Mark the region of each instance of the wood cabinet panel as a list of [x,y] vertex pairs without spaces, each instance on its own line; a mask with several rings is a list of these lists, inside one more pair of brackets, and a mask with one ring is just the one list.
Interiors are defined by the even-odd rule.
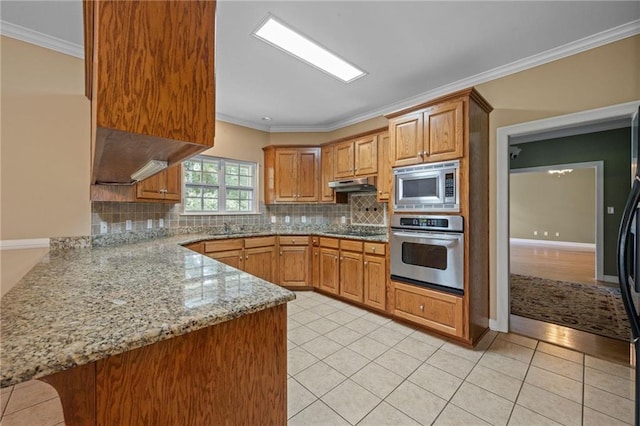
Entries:
[[395,308],[394,313],[397,317],[406,319],[429,327],[443,333],[458,337],[464,336],[464,323],[463,298],[448,294],[414,286],[410,286],[394,282],[394,290]]
[[386,283],[387,277],[386,258],[383,256],[377,256],[364,254],[364,304],[380,310],[385,310],[386,306]]
[[364,244],[364,253],[367,254],[379,255],[384,256],[386,253],[386,244],[382,243],[378,243],[366,242]]
[[242,270],[244,267],[244,261],[243,250],[239,250],[221,251],[206,253],[207,256],[232,267]]
[[280,274],[279,284],[283,286],[292,287],[306,286],[310,283],[309,276],[309,249],[308,245],[304,246],[281,246],[279,255],[279,276]]
[[354,141],[354,150],[355,156],[354,160],[355,168],[355,175],[360,176],[376,174],[378,171],[378,138],[376,134],[371,136]]
[[363,286],[363,254],[359,253],[341,250],[340,255],[340,277],[339,294],[345,298],[362,303],[364,295]]
[[421,112],[407,115],[389,120],[389,127],[392,158],[393,167],[417,164],[423,162],[420,154],[423,150],[423,116]]
[[320,200],[324,202],[331,202],[335,201],[335,193],[333,189],[328,187],[328,183],[334,179],[334,150],[332,146],[325,146],[321,148],[321,179]]
[[424,144],[426,153],[424,157],[424,161],[434,162],[460,158],[463,156],[464,121],[464,100],[457,100],[436,105],[426,109],[424,112]]
[[312,246],[312,268],[311,277],[312,281],[311,283],[314,288],[318,288],[320,285],[320,247],[316,246]]
[[139,200],[162,200],[180,202],[181,198],[182,176],[182,168],[180,164],[168,168],[142,181],[136,183],[136,198]]
[[290,245],[307,246],[309,243],[309,237],[307,236],[296,235],[292,236],[279,236],[279,243],[281,246],[284,245]]
[[363,250],[363,243],[364,242],[360,241],[341,239],[340,242],[340,249],[343,250],[353,251],[358,252],[362,252]]
[[215,94],[215,1],[187,2],[176,1],[162,2],[95,1],[85,3],[85,18],[86,52],[87,87],[92,100],[92,183],[129,182],[131,173],[153,158],[175,164],[213,145],[215,130]]
[[244,253],[244,271],[250,274],[270,282],[275,282],[276,280],[277,264],[276,247],[272,245],[273,246],[267,246],[251,248],[245,248]]
[[385,132],[378,136],[378,161],[377,190],[378,188],[377,197],[378,202],[388,201],[389,199],[392,182],[391,181],[393,175],[390,160],[390,142],[389,133]]
[[335,238],[324,237],[320,237],[320,246],[322,247],[333,248],[338,249],[340,246],[340,240]]
[[297,163],[298,153],[296,149],[277,149],[275,153],[275,201],[286,202],[294,202],[297,200],[298,185],[298,161]]
[[204,253],[209,253],[218,251],[241,250],[243,247],[243,240],[240,238],[232,238],[234,239],[229,239],[209,241],[204,242]]
[[257,247],[275,246],[276,242],[276,236],[267,236],[265,237],[256,237],[248,238],[244,239],[244,247],[245,249]]
[[335,166],[334,167],[334,178],[338,179],[352,177],[354,174],[354,146],[353,141],[339,143],[334,145]]
[[320,162],[320,154],[318,148],[312,148],[314,149],[299,150],[298,161],[298,168],[297,179],[298,189],[296,202],[317,202],[319,199],[319,182],[320,172],[319,168]]
[[319,266],[320,276],[320,282],[319,286],[321,289],[334,294],[339,294],[339,251],[333,248],[321,247],[319,256],[320,256]]

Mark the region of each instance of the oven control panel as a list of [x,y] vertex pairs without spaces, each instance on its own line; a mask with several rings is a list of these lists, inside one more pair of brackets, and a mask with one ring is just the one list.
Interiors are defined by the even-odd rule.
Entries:
[[442,231],[446,231],[463,232],[463,216],[424,215],[416,215],[394,214],[391,218],[391,227],[399,229],[431,230]]

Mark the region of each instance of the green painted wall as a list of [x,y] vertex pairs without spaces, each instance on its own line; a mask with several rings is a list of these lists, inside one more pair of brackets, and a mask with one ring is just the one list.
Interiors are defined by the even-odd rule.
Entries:
[[[630,170],[630,150],[631,132],[630,128],[619,129],[521,144],[516,145],[521,151],[516,159],[511,159],[510,168],[514,169],[550,165],[604,160],[604,275],[617,276],[616,252],[618,227],[629,190],[631,181]],[[611,215],[606,213],[607,206],[615,207],[615,213]]]

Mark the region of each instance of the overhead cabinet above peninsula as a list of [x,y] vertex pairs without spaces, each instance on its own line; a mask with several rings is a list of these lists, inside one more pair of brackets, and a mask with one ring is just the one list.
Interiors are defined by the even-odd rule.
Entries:
[[92,104],[92,172],[91,183],[132,183],[131,174],[151,160],[165,161],[172,165],[213,146],[215,127],[215,86],[214,63],[216,1],[92,1],[84,0],[86,94]]

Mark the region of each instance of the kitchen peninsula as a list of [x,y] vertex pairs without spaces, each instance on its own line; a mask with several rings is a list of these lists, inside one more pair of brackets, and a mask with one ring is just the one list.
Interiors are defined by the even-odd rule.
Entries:
[[163,424],[286,424],[286,303],[296,297],[292,292],[179,246],[202,237],[195,235],[182,235],[134,244],[53,252],[40,261],[0,302],[0,319],[2,348],[0,385],[4,387],[36,378],[52,384],[61,396],[66,425]]

